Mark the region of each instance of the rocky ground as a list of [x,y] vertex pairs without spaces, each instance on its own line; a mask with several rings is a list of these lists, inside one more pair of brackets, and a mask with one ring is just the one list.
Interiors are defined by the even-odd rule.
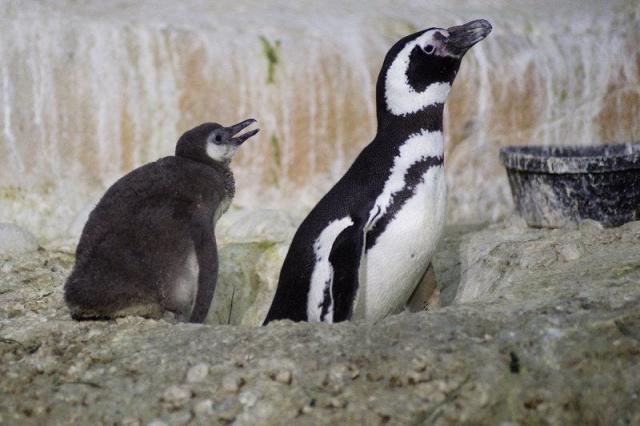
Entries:
[[[614,229],[602,229],[596,222],[583,222],[576,230],[533,230],[514,219],[494,226],[449,226],[434,263],[441,307],[418,313],[404,313],[373,324],[354,322],[331,325],[294,324],[283,320],[262,328],[245,325],[195,325],[131,318],[110,322],[72,322],[62,301],[61,286],[74,261],[69,251],[46,249],[0,256],[0,424],[239,424],[410,424],[565,425],[569,424],[640,425],[640,221]],[[221,272],[218,304],[245,281],[245,292],[238,297],[235,309],[218,307],[213,322],[255,323],[273,286],[273,275],[287,242],[277,236],[251,242],[249,235],[221,245],[221,257],[227,264],[251,251],[250,271],[240,263]],[[291,229],[291,223],[281,219],[283,229]]]

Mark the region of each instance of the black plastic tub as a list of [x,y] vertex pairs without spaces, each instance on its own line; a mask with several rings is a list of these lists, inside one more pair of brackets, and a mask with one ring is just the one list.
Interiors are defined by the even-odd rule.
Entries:
[[640,219],[640,144],[623,144],[588,146],[540,146],[508,147],[500,149],[500,159],[506,169],[516,209],[530,227],[563,227],[587,219],[593,219],[608,227],[618,226],[627,222]]

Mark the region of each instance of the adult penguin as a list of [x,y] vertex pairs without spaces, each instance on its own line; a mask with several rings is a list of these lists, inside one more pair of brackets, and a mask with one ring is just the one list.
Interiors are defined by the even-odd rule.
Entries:
[[376,137],[363,150],[346,173],[312,210],[297,230],[281,270],[277,291],[264,324],[279,319],[332,323],[349,319],[377,320],[402,310],[427,269],[444,226],[446,210],[446,187],[443,163],[444,156],[443,115],[444,105],[464,55],[472,46],[486,37],[493,27],[486,20],[476,20],[466,24],[449,28],[430,28],[410,35],[397,42],[386,55],[376,85],[377,118],[378,124]]

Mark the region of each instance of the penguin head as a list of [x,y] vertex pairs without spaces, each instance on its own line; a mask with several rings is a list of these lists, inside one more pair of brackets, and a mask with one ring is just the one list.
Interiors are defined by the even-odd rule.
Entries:
[[229,127],[224,127],[217,123],[204,123],[188,131],[180,137],[177,143],[175,155],[206,163],[216,162],[225,164],[229,162],[241,144],[254,135],[258,133],[259,129],[255,129],[245,133],[238,135],[240,131],[257,121],[253,119],[248,119]]
[[471,47],[486,37],[493,28],[488,21],[480,19],[458,26],[447,28],[430,28],[410,35],[397,42],[387,54],[379,78],[377,87],[379,102],[378,108],[383,108],[394,116],[404,116],[418,112],[430,105],[444,104],[457,73],[463,56]]

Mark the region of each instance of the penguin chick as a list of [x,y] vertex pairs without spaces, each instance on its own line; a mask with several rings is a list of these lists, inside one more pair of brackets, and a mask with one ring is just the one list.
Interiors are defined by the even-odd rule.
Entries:
[[229,164],[238,147],[249,138],[257,133],[258,129],[237,135],[243,129],[256,121],[249,119],[230,127],[224,127],[216,123],[205,123],[185,133],[177,142],[175,154],[138,168],[123,177],[108,189],[90,215],[77,246],[75,265],[64,286],[64,297],[74,319],[106,319],[130,315],[159,318],[169,311],[180,321],[203,322],[209,310],[217,281],[218,265],[217,249],[214,231],[217,219],[227,210],[234,195],[234,180]]

